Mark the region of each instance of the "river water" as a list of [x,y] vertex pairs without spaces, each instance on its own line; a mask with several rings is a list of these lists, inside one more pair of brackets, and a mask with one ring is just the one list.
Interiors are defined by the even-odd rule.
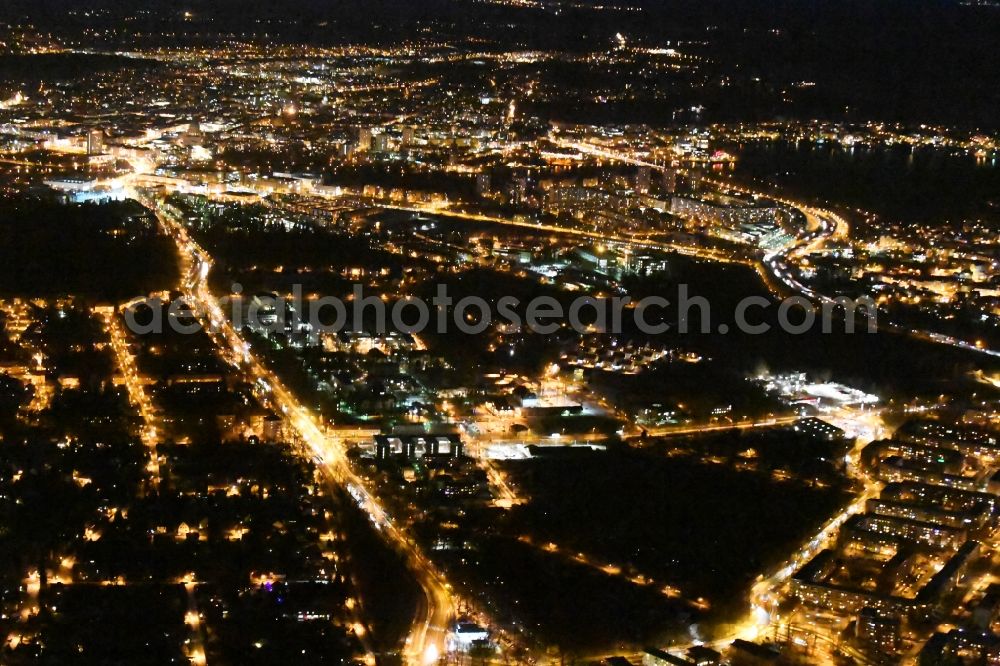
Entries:
[[1000,220],[1000,156],[992,155],[982,158],[945,148],[897,146],[861,146],[845,147],[829,143],[771,141],[742,144],[732,147],[739,157],[734,173],[740,178],[766,184],[790,194],[827,200],[835,204],[861,208],[893,219],[924,223],[973,219]]

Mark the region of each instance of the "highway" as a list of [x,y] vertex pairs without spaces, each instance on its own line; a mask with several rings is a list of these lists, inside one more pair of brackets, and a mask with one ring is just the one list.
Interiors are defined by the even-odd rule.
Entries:
[[694,435],[733,430],[747,430],[788,425],[792,425],[802,417],[796,416],[784,416],[769,419],[741,421],[726,423],[718,423],[695,425],[663,426],[646,429],[646,436]]
[[455,602],[449,584],[409,537],[394,522],[349,464],[344,444],[325,435],[318,417],[302,405],[276,374],[267,369],[250,351],[250,347],[230,323],[210,290],[207,279],[212,266],[211,256],[189,236],[186,228],[158,203],[133,191],[132,196],[154,210],[163,229],[176,244],[181,258],[183,294],[203,319],[206,331],[219,348],[221,356],[234,363],[252,379],[262,400],[292,426],[303,445],[303,451],[335,482],[346,489],[390,545],[404,555],[426,597],[406,642],[405,657],[408,664],[434,664],[445,651],[445,639],[455,615]]
[[558,225],[537,223],[462,211],[429,204],[404,206],[391,204],[379,204],[382,208],[430,215],[473,222],[479,222],[527,229],[532,231],[579,237],[604,243],[616,243],[633,247],[666,251],[713,261],[729,263],[746,263],[722,251],[709,248],[702,248],[684,244],[648,240],[635,235],[623,235],[592,231]]

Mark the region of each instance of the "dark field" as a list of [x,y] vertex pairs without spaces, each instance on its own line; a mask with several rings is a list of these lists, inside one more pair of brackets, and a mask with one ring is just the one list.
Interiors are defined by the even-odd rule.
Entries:
[[746,592],[759,574],[771,568],[815,531],[850,498],[843,488],[814,489],[796,481],[775,482],[766,474],[627,449],[613,449],[603,453],[566,451],[547,457],[509,463],[505,467],[509,479],[530,502],[496,519],[476,551],[463,553],[450,567],[469,587],[485,595],[496,614],[521,621],[528,636],[541,646],[572,646],[583,655],[689,640],[696,634],[706,637],[747,613]]
[[795,482],[777,483],[763,475],[682,459],[666,458],[640,452],[612,450],[606,453],[583,453],[509,464],[508,470],[513,480],[533,499],[528,505],[514,510],[513,522],[539,541],[551,541],[626,566],[679,587],[687,598],[705,597],[722,605],[740,595],[757,575],[776,563],[815,530],[849,498],[844,489],[812,489]]
[[120,301],[171,287],[178,280],[173,242],[158,233],[154,221],[141,206],[133,202],[75,205],[63,205],[26,199],[0,199],[0,235],[4,239],[0,265],[0,294],[37,297],[53,297],[71,294],[100,301]]

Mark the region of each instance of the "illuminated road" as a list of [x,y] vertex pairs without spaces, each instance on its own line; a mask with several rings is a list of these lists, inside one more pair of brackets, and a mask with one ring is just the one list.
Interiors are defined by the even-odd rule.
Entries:
[[495,497],[494,504],[501,508],[512,508],[513,506],[525,503],[525,499],[519,496],[507,481],[506,476],[501,469],[499,469],[492,459],[485,456],[477,456],[477,464],[485,471],[490,486]]
[[646,435],[651,436],[693,435],[732,430],[744,430],[789,425],[793,424],[802,417],[796,416],[785,416],[774,418],[730,423],[708,424],[688,426],[684,425],[655,427],[646,429]]
[[[854,448],[848,456],[847,473],[862,485],[862,489],[852,502],[827,522],[814,537],[783,562],[779,568],[768,576],[761,577],[753,587],[750,594],[751,610],[750,619],[743,628],[744,637],[755,638],[774,629],[775,612],[783,597],[782,590],[793,574],[822,550],[835,542],[840,528],[850,516],[864,511],[867,500],[878,496],[881,491],[881,484],[867,477],[857,464],[858,457],[864,446],[883,435],[886,430],[881,410],[845,407],[837,410],[832,420],[844,429],[867,434],[857,438]],[[811,632],[824,640],[828,639],[819,628],[814,627]]]
[[404,206],[389,204],[379,204],[382,208],[437,216],[473,222],[479,222],[520,228],[540,232],[579,237],[606,243],[616,243],[641,248],[667,251],[708,260],[729,263],[746,263],[725,252],[708,248],[702,248],[684,244],[653,241],[633,235],[624,235],[592,231],[558,225],[536,223],[507,218],[491,216],[447,208],[430,204]]
[[196,590],[197,584],[189,581],[185,586],[187,601],[187,610],[185,614],[185,623],[188,627],[190,636],[187,648],[189,659],[194,666],[206,666],[207,660],[202,631],[202,618],[197,605]]
[[318,418],[301,404],[276,375],[251,354],[249,346],[232,326],[209,289],[207,278],[212,266],[211,258],[188,234],[186,228],[155,202],[134,193],[134,197],[155,211],[163,228],[176,243],[182,258],[184,296],[206,322],[205,330],[218,346],[224,358],[231,360],[253,379],[259,396],[294,428],[310,457],[331,479],[345,488],[388,542],[405,556],[424,593],[425,601],[407,639],[405,654],[408,664],[434,664],[445,651],[445,639],[455,613],[455,603],[449,586],[434,566],[416,546],[412,539],[401,531],[365,486],[364,481],[350,468],[344,444],[325,435]]
[[159,487],[160,471],[156,447],[158,440],[158,419],[151,400],[146,392],[140,377],[135,359],[128,347],[127,335],[122,327],[122,323],[115,314],[109,314],[105,319],[105,325],[110,337],[111,347],[131,402],[138,410],[142,419],[141,440],[149,452],[150,458],[146,468],[154,488]]

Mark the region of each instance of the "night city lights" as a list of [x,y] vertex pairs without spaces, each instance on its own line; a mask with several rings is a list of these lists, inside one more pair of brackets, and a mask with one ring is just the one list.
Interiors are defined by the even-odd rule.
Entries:
[[0,664],[474,666],[971,665],[1000,664],[1000,69],[1000,3],[990,0],[393,0],[4,0],[0,25]]

